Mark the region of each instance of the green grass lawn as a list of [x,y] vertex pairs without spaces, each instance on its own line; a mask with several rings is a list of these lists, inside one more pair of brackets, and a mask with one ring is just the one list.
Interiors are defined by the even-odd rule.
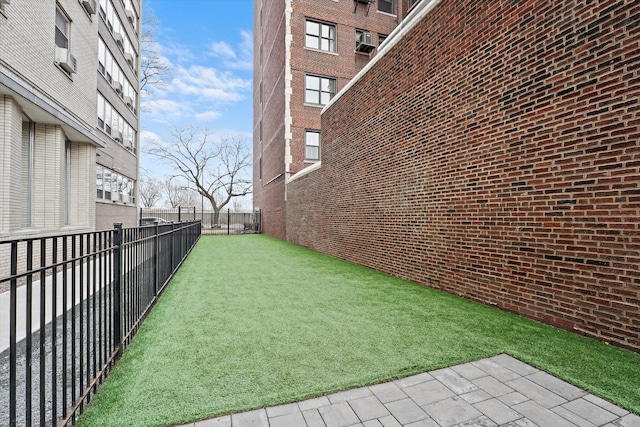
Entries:
[[164,426],[298,400],[474,360],[505,352],[634,412],[640,414],[640,355],[402,280],[261,235],[202,238],[170,284],[142,328],[80,419],[79,426]]

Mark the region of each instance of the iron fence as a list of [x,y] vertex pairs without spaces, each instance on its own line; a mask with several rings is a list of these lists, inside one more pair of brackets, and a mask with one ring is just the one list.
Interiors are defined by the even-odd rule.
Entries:
[[179,207],[177,208],[140,208],[140,215],[141,223],[151,223],[155,220],[162,222],[173,222],[183,220],[186,218],[200,221],[202,226],[202,234],[212,234],[221,235],[261,233],[261,211],[245,212],[234,212],[229,209],[219,211],[198,209],[194,207]]
[[8,420],[8,426],[65,426],[73,424],[130,341],[158,297],[201,235],[200,221],[191,221],[124,229],[118,224],[111,230],[87,233],[13,240],[0,242],[0,259],[8,259],[9,273],[0,272],[0,420]]

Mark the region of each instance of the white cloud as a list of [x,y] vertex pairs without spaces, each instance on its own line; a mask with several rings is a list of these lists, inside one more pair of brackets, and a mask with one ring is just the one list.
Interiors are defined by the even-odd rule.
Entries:
[[236,45],[235,49],[228,43],[224,41],[212,42],[209,55],[216,57],[224,59],[222,63],[227,69],[243,70],[250,70],[253,66],[253,36],[251,32],[246,30],[241,30],[240,33],[241,41]]
[[212,43],[210,51],[212,56],[227,58],[236,58],[236,54],[228,43],[223,41],[221,41]]
[[175,117],[182,117],[186,113],[190,111],[190,108],[184,104],[179,102],[167,99],[158,99],[154,100],[150,100],[144,102],[143,108],[150,110],[154,116]]
[[163,144],[162,138],[157,134],[151,131],[142,131],[139,133],[140,151],[145,151],[150,145],[159,144]]
[[251,87],[251,80],[243,79],[227,72],[221,72],[214,68],[194,65],[187,68],[180,67],[176,70],[174,78],[171,83],[172,91],[178,93],[185,95],[194,95],[201,100],[205,100],[211,102],[232,102],[244,99],[243,92]]
[[195,115],[196,119],[197,119],[201,121],[209,121],[214,120],[220,118],[222,114],[220,112],[214,111],[205,111],[207,112],[200,113]]

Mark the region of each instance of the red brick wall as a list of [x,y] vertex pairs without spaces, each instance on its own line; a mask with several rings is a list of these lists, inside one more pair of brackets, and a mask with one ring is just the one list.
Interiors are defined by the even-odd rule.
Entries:
[[[306,73],[336,78],[338,88],[344,86],[369,60],[369,55],[355,54],[355,27],[372,32],[374,44],[378,43],[377,34],[390,34],[397,24],[398,19],[388,14],[378,13],[376,3],[372,4],[368,12],[366,5],[352,1],[314,0],[292,0],[291,29],[291,100],[290,104],[291,134],[290,148],[292,160],[288,171],[294,173],[311,164],[305,161],[305,130],[320,130],[320,115],[321,107],[304,105],[304,77]],[[285,47],[286,25],[284,0],[254,0],[254,7],[254,160],[254,204],[263,210],[264,233],[283,239],[285,238],[285,211],[286,207],[284,181],[285,176],[285,130],[284,121],[287,114],[285,107]],[[337,31],[337,53],[327,53],[305,48],[305,22],[307,18],[335,24]],[[401,14],[406,11],[407,1],[403,0],[398,7]],[[262,143],[260,143],[260,124],[262,120]],[[260,102],[260,85],[262,81],[262,102]],[[260,162],[262,162],[262,177],[260,177]],[[262,63],[259,55],[262,48]]]
[[[332,0],[294,0],[291,22],[292,36],[291,54],[292,90],[291,102],[292,132],[291,151],[293,159],[290,171],[294,173],[311,164],[305,161],[305,129],[320,129],[320,114],[322,107],[305,105],[304,100],[304,77],[306,73],[336,78],[338,91],[369,62],[369,54],[355,53],[355,28],[371,31],[374,45],[378,45],[378,34],[390,34],[399,22],[397,17],[377,12],[377,5],[373,2],[367,12],[367,5],[350,1],[336,2]],[[335,54],[305,48],[305,23],[307,18],[335,24],[337,33],[336,42],[337,50]]]
[[379,270],[626,347],[640,350],[640,4],[636,1],[532,1],[444,0],[322,115],[322,168],[288,185],[287,238],[293,242]]
[[[285,61],[285,2],[256,0],[254,4],[254,47],[254,64],[253,123],[253,159],[254,163],[253,176],[254,206],[262,209],[263,232],[282,239],[285,235],[284,213],[285,209],[284,196],[284,129],[285,99],[284,95],[285,85],[284,65]],[[260,19],[265,25],[260,29]]]

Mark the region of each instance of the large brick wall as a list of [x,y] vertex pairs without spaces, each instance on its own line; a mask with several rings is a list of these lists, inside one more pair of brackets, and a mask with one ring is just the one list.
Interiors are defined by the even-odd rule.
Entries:
[[442,0],[322,115],[323,144],[321,168],[291,182],[288,189],[287,240],[357,263],[635,350],[640,349],[640,7],[638,1],[533,1]]

